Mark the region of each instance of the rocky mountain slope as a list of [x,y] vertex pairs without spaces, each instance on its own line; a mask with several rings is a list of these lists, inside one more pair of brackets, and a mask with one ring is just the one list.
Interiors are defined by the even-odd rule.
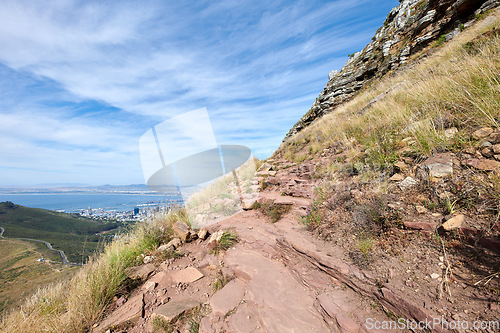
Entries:
[[[491,263],[498,262],[500,249],[498,240],[485,237],[441,214],[415,210],[408,188],[391,189],[394,211],[406,212],[404,228],[392,227],[379,240],[379,245],[358,242],[359,231],[351,224],[325,226],[330,232],[325,238],[326,229],[317,229],[324,221],[316,221],[316,214],[320,214],[318,199],[313,200],[313,189],[321,186],[321,180],[315,177],[317,164],[333,157],[325,154],[321,161],[309,161],[298,165],[282,159],[269,159],[259,170],[259,180],[267,184],[254,208],[198,231],[190,231],[188,226],[173,226],[177,237],[143,259],[149,263],[129,269],[129,278],[140,286],[116,299],[104,320],[94,326],[93,332],[363,332],[386,332],[389,325],[396,325],[396,321],[403,318],[394,331],[409,331],[421,323],[429,323],[429,332],[495,331],[473,327],[474,323],[497,323],[498,295],[494,290],[498,285]],[[433,236],[433,232],[444,237],[451,232],[467,233],[471,238],[471,244],[479,243],[485,247],[475,254],[467,248],[457,251],[450,249]],[[327,202],[337,214],[347,207],[341,200],[350,205],[366,203],[360,190],[354,188],[346,193],[338,192],[334,203]],[[421,169],[433,164],[433,170],[447,170],[446,158],[419,163]],[[217,245],[228,232],[238,239],[217,251]],[[165,260],[154,260],[173,247],[180,253],[178,257]],[[471,326],[469,330],[449,329],[458,322]],[[345,187],[360,180],[348,177],[342,182]],[[364,196],[371,195],[366,189]]]
[[427,47],[434,43],[441,43],[449,40],[458,34],[471,24],[474,18],[489,10],[498,6],[500,1],[492,0],[402,0],[399,5],[392,10],[369,44],[363,50],[352,55],[345,66],[338,72],[333,71],[329,75],[329,81],[310,109],[290,130],[286,136],[285,140],[291,137],[309,125],[315,120],[330,112],[334,111],[336,107],[349,100],[376,78],[406,65],[410,58],[423,55],[428,51]]

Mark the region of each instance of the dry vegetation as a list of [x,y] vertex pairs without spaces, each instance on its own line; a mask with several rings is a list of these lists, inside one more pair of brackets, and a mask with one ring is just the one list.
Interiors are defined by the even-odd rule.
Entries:
[[228,217],[243,209],[241,200],[243,195],[254,193],[256,191],[252,189],[252,182],[255,177],[255,171],[259,166],[259,160],[255,158],[250,158],[249,160],[233,172],[228,173],[216,180],[202,186],[193,194],[189,198],[186,204],[186,210],[191,226],[195,228],[203,226],[202,222]]
[[[500,233],[500,175],[497,171],[485,171],[471,167],[464,162],[470,158],[487,159],[481,153],[483,140],[475,138],[472,133],[481,128],[487,127],[499,131],[500,116],[500,9],[495,14],[466,30],[450,42],[434,46],[425,56],[421,55],[406,68],[390,74],[374,82],[353,99],[311,125],[283,144],[273,157],[280,163],[294,163],[313,166],[315,171],[312,176],[317,185],[315,197],[302,220],[308,229],[320,237],[335,243],[343,249],[347,260],[382,277],[389,271],[411,280],[402,282],[404,287],[427,292],[429,296],[444,302],[468,302],[473,297],[471,291],[492,302],[494,308],[498,304],[500,257],[495,252],[478,245],[482,237],[498,240]],[[421,163],[437,153],[454,153],[453,174],[438,179],[419,174]],[[473,238],[459,230],[447,232],[437,230],[443,222],[458,213],[466,216],[465,229],[476,230]],[[444,268],[440,288],[436,293],[427,282],[434,268],[429,262],[437,258],[444,258],[440,263]],[[485,318],[492,318],[497,314],[484,310],[484,302],[468,306]],[[426,223],[437,226],[432,231],[407,228],[406,222]],[[398,185],[407,175],[417,184],[413,187],[403,188]],[[421,294],[407,293],[417,301],[421,301]],[[403,177],[398,181],[390,181],[390,177],[397,174]],[[449,288],[453,284],[455,292],[452,299]],[[406,273],[411,270],[415,276],[408,278]],[[454,310],[459,311],[461,306],[454,305]],[[489,285],[479,285],[487,280]]]

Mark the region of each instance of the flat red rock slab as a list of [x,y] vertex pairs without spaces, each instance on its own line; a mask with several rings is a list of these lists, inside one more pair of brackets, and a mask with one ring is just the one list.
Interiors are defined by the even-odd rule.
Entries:
[[204,274],[196,268],[194,267],[188,267],[184,269],[179,271],[173,272],[171,276],[173,282],[176,283],[191,283],[196,281],[204,277]]
[[500,168],[500,162],[488,159],[479,159],[474,158],[470,159],[467,159],[465,162],[466,165],[474,168],[479,170],[488,171],[492,171]]
[[142,293],[133,296],[129,300],[106,317],[106,319],[102,322],[99,325],[95,330],[95,332],[103,332],[107,330],[111,326],[115,327],[119,327],[127,325],[131,323],[136,323],[143,316],[144,312],[144,297]]
[[403,222],[403,224],[406,228],[414,230],[418,230],[433,231],[435,230],[437,226],[435,223],[419,222],[413,222],[405,221],[407,222]]
[[186,299],[184,300],[180,300],[168,302],[167,304],[162,305],[155,310],[150,318],[159,317],[169,322],[175,319],[181,315],[186,311],[196,307],[196,306],[200,305],[200,302],[192,299]]
[[245,287],[245,283],[238,279],[234,279],[225,286],[220,290],[214,294],[210,300],[210,305],[212,309],[212,314],[223,316],[236,307],[244,297]]

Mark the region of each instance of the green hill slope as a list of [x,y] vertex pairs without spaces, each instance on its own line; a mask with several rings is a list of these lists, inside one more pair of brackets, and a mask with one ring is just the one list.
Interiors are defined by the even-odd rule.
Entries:
[[78,270],[78,266],[73,266],[58,264],[51,264],[47,262],[38,262],[37,259],[55,255],[58,260],[60,259],[55,252],[53,254],[41,243],[30,242],[18,240],[1,239],[0,242],[0,272],[0,312],[18,303],[36,291],[38,287],[60,279]]
[[[117,222],[105,222],[86,219],[75,215],[55,212],[47,210],[35,208],[30,208],[14,204],[10,202],[2,202],[0,205],[0,227],[5,229],[3,236],[7,238],[28,238],[42,240],[51,243],[53,248],[64,251],[70,262],[81,262],[89,255],[95,252],[100,242],[104,241],[104,237],[97,234],[119,227]],[[55,260],[60,260],[54,251],[55,257],[51,258]]]

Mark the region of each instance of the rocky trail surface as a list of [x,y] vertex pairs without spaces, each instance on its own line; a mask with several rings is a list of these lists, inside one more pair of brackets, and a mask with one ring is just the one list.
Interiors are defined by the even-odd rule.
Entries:
[[[401,270],[388,268],[387,273],[377,274],[378,270],[365,270],[345,259],[345,249],[330,242],[326,242],[312,235],[300,221],[310,208],[315,181],[311,176],[312,164],[296,165],[283,162],[279,172],[263,167],[257,175],[266,177],[268,184],[277,184],[260,193],[259,202],[290,206],[286,213],[275,224],[259,209],[243,211],[223,221],[207,227],[196,241],[181,242],[179,238],[164,246],[168,248],[172,246],[183,256],[136,267],[129,272],[129,276],[139,284],[137,288],[117,299],[104,320],[94,327],[94,332],[167,332],[174,327],[183,332],[196,332],[193,327],[202,332],[382,332],[382,323],[403,318],[417,322],[431,322],[437,318],[443,318],[445,306],[429,296],[428,288],[416,284],[432,284],[428,277],[422,277],[419,283],[416,273],[410,273],[405,261],[415,257],[417,253],[410,253],[395,265]],[[214,252],[214,244],[225,230],[237,236],[239,241],[225,251]],[[188,240],[184,229],[180,228],[179,237]],[[441,332],[449,331],[436,325],[432,331]],[[416,271],[425,275],[425,269],[417,267]],[[462,305],[467,309],[467,302]]]
[[[147,332],[151,330],[151,317],[159,316],[169,322],[182,312],[204,303],[210,307],[210,313],[201,320],[199,332],[358,332],[367,317],[382,319],[386,316],[380,311],[375,311],[370,304],[378,298],[385,299],[383,294],[376,293],[375,281],[359,270],[335,258],[336,249],[310,236],[297,221],[293,211],[274,225],[256,211],[245,211],[209,228],[213,235],[219,230],[229,229],[238,235],[240,241],[223,254],[213,255],[207,245],[208,241],[201,240],[181,246],[184,257],[163,263],[158,267],[149,264],[139,268],[139,277],[148,277],[143,285],[129,297],[126,303],[116,309],[95,331],[106,331],[109,327],[136,321],[126,332]],[[214,293],[212,286],[218,275],[232,278],[223,288]],[[299,210],[307,200],[293,199],[295,210]],[[397,306],[392,299],[386,302],[392,306]]]

